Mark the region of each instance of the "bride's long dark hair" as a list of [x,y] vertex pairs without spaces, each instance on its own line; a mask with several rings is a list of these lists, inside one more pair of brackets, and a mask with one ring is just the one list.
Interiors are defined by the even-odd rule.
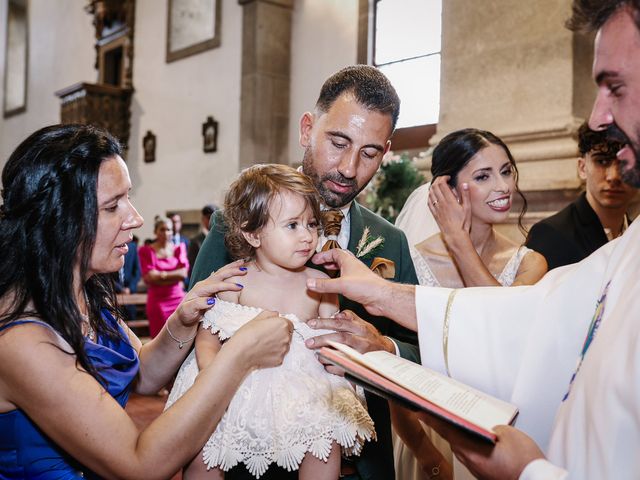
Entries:
[[[95,127],[79,125],[54,125],[38,130],[21,143],[10,156],[2,172],[2,205],[0,209],[0,248],[3,258],[0,274],[0,296],[6,303],[0,313],[0,325],[24,318],[36,318],[48,324],[68,342],[76,355],[79,366],[98,378],[99,374],[90,363],[83,347],[82,319],[74,290],[74,270],[79,268],[80,278],[86,278],[92,251],[96,238],[98,212],[97,199],[97,185],[99,169],[104,160],[122,154],[119,142],[107,132]],[[112,274],[99,274],[91,277],[84,285],[89,302],[91,324],[96,333],[114,338],[119,335],[115,328],[104,321],[100,313],[100,308],[107,308],[115,315],[119,315]]]

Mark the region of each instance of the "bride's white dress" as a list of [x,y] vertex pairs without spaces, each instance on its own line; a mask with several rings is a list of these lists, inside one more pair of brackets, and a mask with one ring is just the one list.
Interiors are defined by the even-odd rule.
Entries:
[[[303,345],[306,339],[330,332],[312,329],[294,315],[282,315],[294,323],[294,330],[290,348],[281,366],[256,370],[250,373],[238,389],[221,421],[203,449],[203,459],[209,468],[218,467],[226,471],[240,463],[244,463],[251,474],[259,478],[273,462],[289,471],[298,469],[305,454],[309,452],[319,459],[327,460],[334,440],[341,446],[345,455],[359,454],[365,441],[375,438],[374,426],[364,404],[364,395],[342,377],[327,373],[317,359],[314,352]],[[260,313],[261,309],[239,305],[217,299],[215,307],[205,314],[202,326],[218,336],[222,342],[231,337],[240,327]],[[165,408],[169,407],[191,387],[199,371],[193,350],[183,364],[179,371]]]
[[[442,286],[433,273],[426,259],[414,247],[410,247],[410,252],[418,280],[420,285],[439,287]],[[496,279],[502,286],[512,286],[523,258],[528,253],[532,250],[524,246],[519,246],[514,252],[500,274]]]

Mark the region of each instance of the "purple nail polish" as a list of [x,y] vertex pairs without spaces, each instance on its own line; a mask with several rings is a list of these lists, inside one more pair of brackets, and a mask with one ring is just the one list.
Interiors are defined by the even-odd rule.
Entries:
[[238,268],[242,271],[247,271],[247,268],[245,267],[240,267]]
[[212,306],[213,304],[214,306],[216,301],[215,298],[211,297],[209,298],[207,298],[207,305]]
[[237,286],[241,288],[243,288],[243,285],[239,283],[236,283]]

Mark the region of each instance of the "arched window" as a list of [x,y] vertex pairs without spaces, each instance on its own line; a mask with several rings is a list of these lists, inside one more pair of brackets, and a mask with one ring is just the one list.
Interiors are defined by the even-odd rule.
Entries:
[[394,85],[401,99],[401,110],[397,128],[423,125],[437,124],[439,114],[441,39],[441,22],[442,0],[373,0],[373,42],[372,63],[383,71]]

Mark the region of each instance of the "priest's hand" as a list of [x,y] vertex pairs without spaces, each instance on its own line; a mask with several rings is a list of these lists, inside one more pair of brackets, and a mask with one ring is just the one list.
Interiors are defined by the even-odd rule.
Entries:
[[[312,291],[320,293],[338,293],[360,304],[371,314],[377,316],[384,316],[409,329],[417,332],[417,323],[415,301],[415,286],[396,283],[385,280],[373,272],[350,252],[342,249],[333,249],[316,254],[311,260],[316,264],[321,264],[330,269],[340,269],[340,277],[332,279],[311,278],[307,279],[307,288]],[[389,345],[385,340],[384,344]]]
[[435,429],[442,437],[450,443],[453,452],[456,456],[470,471],[474,476],[480,479],[518,479],[526,466],[534,460],[543,459],[544,455],[535,442],[523,432],[511,426],[501,425],[494,428],[497,438],[496,445],[491,445],[478,439],[470,434],[434,416],[421,411],[418,415],[421,421]]
[[382,308],[382,299],[388,297],[391,283],[383,279],[374,273],[352,253],[347,250],[339,249],[332,249],[316,254],[312,259],[313,263],[323,266],[329,270],[340,270],[340,276],[333,279],[327,279],[311,278],[307,280],[307,286],[310,290],[323,293],[336,293],[341,294],[359,303],[366,308],[368,312],[374,315],[383,315]]

